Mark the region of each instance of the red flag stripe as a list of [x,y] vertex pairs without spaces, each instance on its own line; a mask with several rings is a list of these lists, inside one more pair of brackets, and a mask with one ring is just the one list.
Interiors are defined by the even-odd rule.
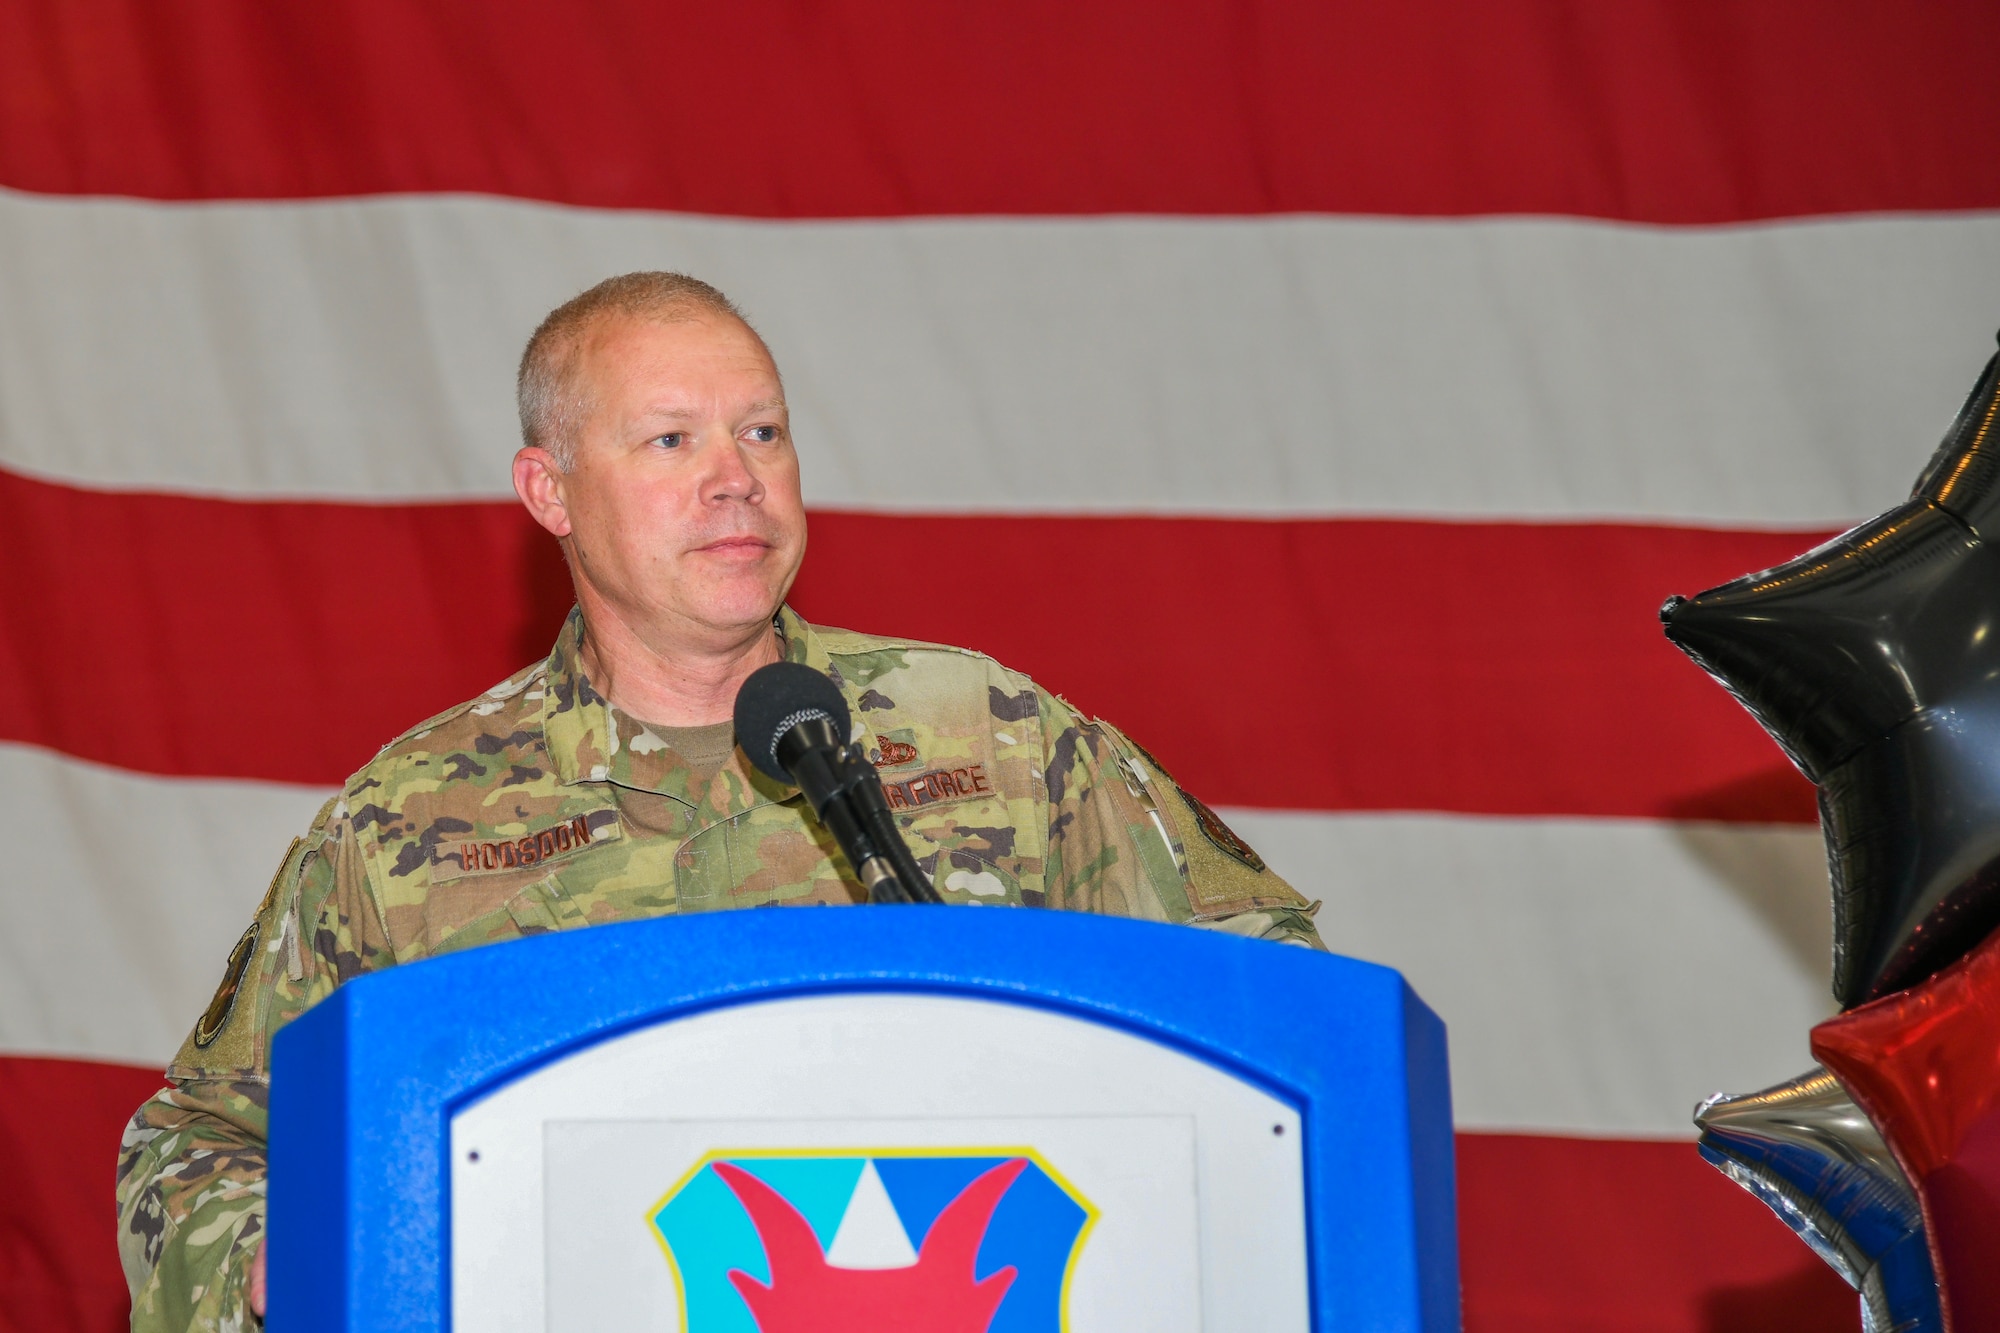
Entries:
[[[1836,1333],[1854,1328],[1854,1295],[1762,1207],[1701,1162],[1691,1144],[1463,1134],[1457,1139],[1462,1278],[1467,1333],[1513,1328],[1728,1329],[1782,1326],[1797,1333]],[[126,1327],[126,1302],[113,1221],[110,1174],[121,1129],[137,1103],[162,1084],[154,1070],[70,1060],[0,1057],[0,1141],[14,1146],[15,1179],[0,1198],[0,1309],[11,1327],[109,1333]],[[78,1188],[79,1179],[99,1182],[95,1190]]]
[[[1734,703],[1662,640],[1654,614],[1660,601],[1781,560],[1811,544],[1811,536],[1622,525],[820,514],[794,603],[820,622],[975,646],[1130,729],[1209,801],[1251,807],[1810,820],[1810,791]],[[556,547],[513,504],[370,505],[237,501],[88,491],[0,473],[0,558],[21,574],[0,626],[1,737],[145,772],[333,784],[415,720],[474,694],[544,652],[570,596]]]
[[1123,213],[1565,214],[1664,223],[1715,223],[1777,216],[2000,207],[2000,174],[1977,169],[2000,134],[2000,90],[1987,65],[2000,40],[2000,9],[1968,0],[1901,6],[1778,0],[1648,0],[1582,8],[1559,0],[1250,8],[1209,0],[1176,5],[1170,22],[1137,0],[1092,5],[924,6],[852,0],[803,8],[770,0],[723,5],[605,0],[554,7],[517,0],[457,8],[362,0],[338,6],[269,6],[246,0],[6,0],[0,7],[0,183],[32,191],[192,199],[473,191],[580,204],[764,217]]
[[0,1329],[59,1330],[63,1333],[111,1333],[129,1328],[128,1298],[116,1246],[116,1217],[112,1185],[122,1130],[138,1103],[165,1084],[159,1070],[77,1060],[0,1057],[0,1149],[7,1153],[13,1181],[0,1195]]
[[1702,1162],[1692,1144],[1461,1133],[1457,1153],[1463,1320],[1466,1333],[1529,1329],[1573,1333],[1738,1333],[1782,1329],[1792,1333],[1837,1333],[1860,1325],[1857,1295],[1756,1200]]

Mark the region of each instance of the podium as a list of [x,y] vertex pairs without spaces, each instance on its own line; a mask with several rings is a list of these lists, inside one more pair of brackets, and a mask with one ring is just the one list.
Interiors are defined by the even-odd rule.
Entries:
[[270,1131],[268,1327],[275,1333],[351,1331],[770,1333],[1328,1333],[1458,1329],[1452,1135],[1444,1026],[1390,968],[1208,931],[1038,910],[878,907],[729,912],[592,928],[466,951],[357,978],[281,1031],[275,1042]]

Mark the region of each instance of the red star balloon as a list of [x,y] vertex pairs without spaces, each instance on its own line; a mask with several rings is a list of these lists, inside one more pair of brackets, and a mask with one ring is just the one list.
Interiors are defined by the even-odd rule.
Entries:
[[1945,1309],[1954,1330],[2000,1328],[2000,1157],[2000,934],[1995,934],[1962,959],[1919,986],[1839,1015],[1813,1029],[1812,1051],[1838,1078],[1879,1128],[1922,1199],[1932,1254],[1942,1283]]

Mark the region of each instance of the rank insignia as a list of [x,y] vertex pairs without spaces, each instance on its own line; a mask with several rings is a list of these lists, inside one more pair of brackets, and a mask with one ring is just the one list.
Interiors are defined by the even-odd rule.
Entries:
[[878,741],[879,758],[874,761],[877,768],[892,768],[916,761],[919,752],[914,745],[900,741],[883,738]]

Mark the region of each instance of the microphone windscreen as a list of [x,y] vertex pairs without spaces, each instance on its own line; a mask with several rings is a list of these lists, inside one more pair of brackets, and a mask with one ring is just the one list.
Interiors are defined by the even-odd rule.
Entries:
[[845,700],[828,676],[801,663],[779,662],[764,666],[750,675],[739,689],[734,708],[735,738],[753,764],[769,777],[788,784],[793,780],[776,756],[777,743],[800,722],[820,717],[830,721],[843,742],[851,730],[851,716]]

